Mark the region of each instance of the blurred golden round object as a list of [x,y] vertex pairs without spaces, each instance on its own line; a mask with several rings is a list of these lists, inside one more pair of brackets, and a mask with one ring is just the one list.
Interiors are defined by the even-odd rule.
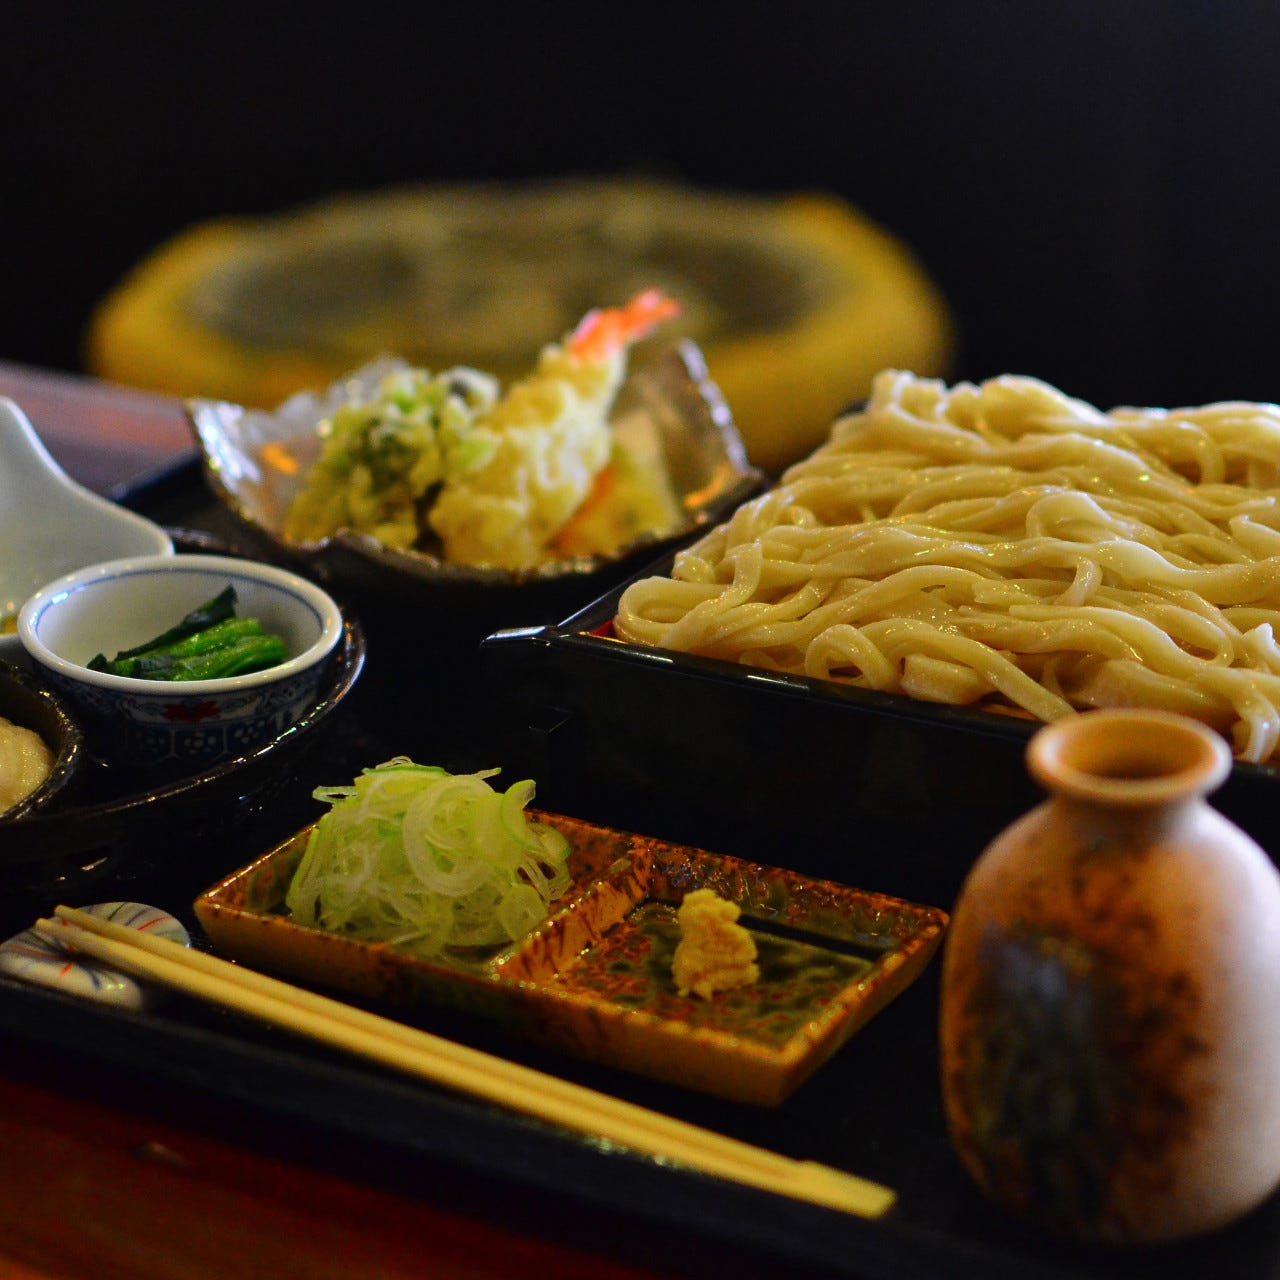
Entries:
[[89,326],[85,355],[90,372],[109,380],[180,395],[218,398],[270,408],[294,391],[320,387],[379,354],[393,354],[435,370],[462,363],[509,379],[527,372],[542,345],[561,338],[589,308],[614,304],[651,285],[680,300],[683,314],[660,335],[692,337],[702,350],[757,466],[776,472],[824,440],[836,413],[867,394],[873,374],[888,366],[943,377],[951,354],[951,328],[945,301],[904,245],[842,201],[825,194],[747,195],[644,180],[583,178],[541,183],[396,187],[372,193],[338,195],[317,204],[267,217],[224,218],[198,224],[156,248],[102,301]]

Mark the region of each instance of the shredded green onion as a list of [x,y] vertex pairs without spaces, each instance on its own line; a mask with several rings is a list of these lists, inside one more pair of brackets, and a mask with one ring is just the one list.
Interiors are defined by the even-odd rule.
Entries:
[[389,942],[427,957],[449,947],[499,946],[523,937],[546,918],[551,901],[568,888],[568,840],[549,825],[531,821],[523,811],[535,795],[533,781],[519,781],[500,793],[486,782],[498,769],[458,775],[398,757],[363,772],[352,785],[320,787],[314,797],[331,805],[313,829],[286,896],[286,907],[298,923],[361,939]]

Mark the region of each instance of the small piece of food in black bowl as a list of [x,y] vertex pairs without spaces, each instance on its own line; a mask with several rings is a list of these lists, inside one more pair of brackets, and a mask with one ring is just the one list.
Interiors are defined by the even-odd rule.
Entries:
[[0,661],[0,825],[29,815],[62,795],[74,777],[82,758],[82,736],[79,726],[63,703],[26,672]]

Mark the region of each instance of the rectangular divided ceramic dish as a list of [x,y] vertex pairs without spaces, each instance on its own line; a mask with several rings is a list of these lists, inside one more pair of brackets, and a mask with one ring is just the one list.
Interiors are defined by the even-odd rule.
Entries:
[[[538,811],[530,815],[561,830],[570,839],[572,884],[545,924],[523,940],[502,949],[449,953],[430,959],[297,925],[286,914],[282,901],[308,837],[304,830],[204,893],[194,902],[197,917],[216,950],[256,968],[381,1003],[441,1002],[503,1019],[524,1035],[577,1056],[745,1103],[771,1107],[782,1102],[876,1012],[907,988],[926,966],[941,940],[948,916],[935,908]],[[674,911],[687,893],[705,887],[737,904],[758,945],[759,981],[706,999],[678,993],[670,970],[679,933]]]

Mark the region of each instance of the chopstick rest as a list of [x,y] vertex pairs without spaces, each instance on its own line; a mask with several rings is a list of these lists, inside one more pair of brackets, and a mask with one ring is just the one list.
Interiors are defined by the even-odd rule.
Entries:
[[[145,1009],[153,1005],[160,990],[152,983],[140,982],[115,968],[74,958],[58,936],[48,936],[33,928],[29,928],[0,944],[0,973],[25,982],[134,1011]],[[81,909],[94,917],[114,921],[130,930],[144,930],[172,941],[175,946],[188,947],[191,939],[180,920],[157,908],[134,902],[105,902]]]
[[884,1215],[896,1201],[893,1190],[834,1168],[777,1154],[356,1008],[206,954],[124,928],[72,908],[58,906],[53,919],[38,920],[34,929],[65,947],[140,978],[155,981],[258,1020],[392,1068],[655,1159],[770,1192],[871,1219]]

